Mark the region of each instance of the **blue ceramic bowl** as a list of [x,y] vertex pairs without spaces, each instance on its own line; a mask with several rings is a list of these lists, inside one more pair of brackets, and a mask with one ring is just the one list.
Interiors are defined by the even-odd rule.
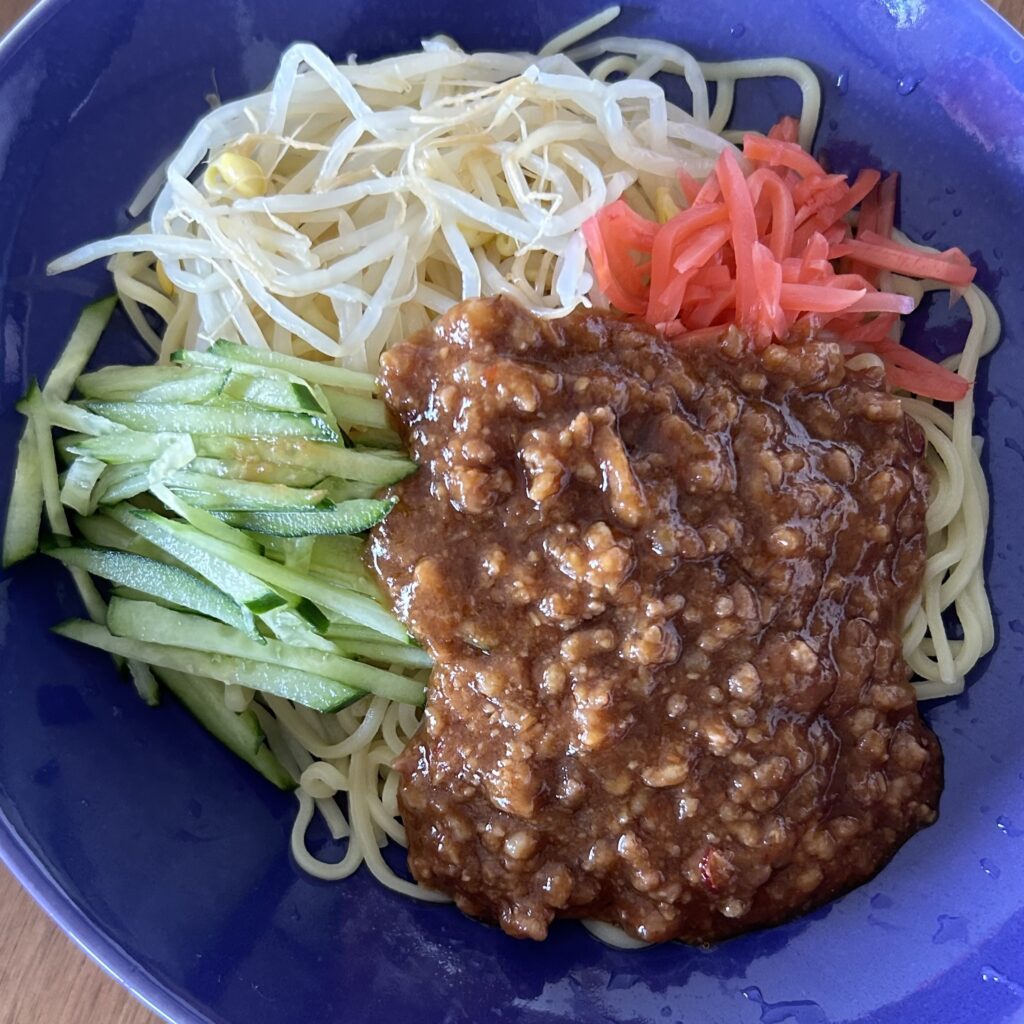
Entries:
[[[108,659],[50,636],[47,626],[79,609],[58,569],[35,560],[0,580],[0,852],[34,895],[87,950],[162,1015],[181,1024],[333,1024],[375,1021],[546,1024],[553,1021],[873,1023],[1024,1021],[1024,764],[1020,709],[1024,691],[1024,251],[1024,41],[980,2],[927,0],[719,0],[712,4],[646,0],[630,7],[615,29],[673,39],[713,59],[788,52],[816,66],[827,100],[817,145],[843,171],[866,163],[903,170],[902,224],[913,236],[966,249],[1004,316],[1007,332],[982,373],[979,417],[995,501],[989,575],[999,642],[963,695],[926,711],[946,750],[947,780],[940,823],[918,835],[874,881],[806,918],[706,950],[674,945],[634,954],[609,950],[571,923],[556,927],[544,946],[514,941],[445,907],[422,906],[389,893],[363,875],[333,887],[302,876],[285,852],[294,805],[226,753],[174,704],[150,711],[116,678]],[[599,0],[497,5],[470,0],[167,0],[48,0],[0,50],[0,318],[0,474],[5,498],[18,419],[12,408],[29,375],[47,370],[83,301],[109,290],[99,269],[47,280],[45,261],[80,242],[127,227],[126,205],[139,183],[199,116],[213,83],[228,98],[265,86],[284,46],[310,38],[339,58],[404,50],[434,31],[454,33],[467,47],[530,48],[596,8]],[[796,98],[782,86],[740,90],[745,122],[766,125]],[[964,328],[962,312],[935,310],[920,343],[942,349]]]

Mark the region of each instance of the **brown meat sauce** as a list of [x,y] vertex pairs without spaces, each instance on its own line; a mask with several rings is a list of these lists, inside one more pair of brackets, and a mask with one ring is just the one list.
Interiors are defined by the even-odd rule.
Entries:
[[927,482],[921,433],[872,371],[849,371],[836,347],[821,342],[745,355],[738,336],[722,347],[674,350],[650,330],[594,314],[543,323],[505,299],[468,301],[385,356],[384,391],[421,470],[393,490],[402,502],[373,536],[372,557],[402,616],[435,659],[424,725],[398,760],[411,872],[423,885],[451,894],[465,912],[498,922],[511,935],[541,939],[555,916],[601,918],[647,940],[711,941],[803,912],[873,875],[916,829],[934,820],[942,780],[939,745],[918,715],[900,645],[901,622],[923,576]]

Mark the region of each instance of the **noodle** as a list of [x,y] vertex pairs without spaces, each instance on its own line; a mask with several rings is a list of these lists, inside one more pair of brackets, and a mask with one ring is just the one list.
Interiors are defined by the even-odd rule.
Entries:
[[[984,581],[983,559],[988,525],[988,491],[980,461],[981,440],[973,435],[974,401],[972,391],[953,405],[952,415],[920,398],[903,397],[904,409],[919,422],[928,440],[927,456],[933,477],[927,524],[928,553],[922,599],[906,623],[903,652],[914,675],[919,700],[956,695],[963,691],[966,674],[994,645],[994,625]],[[974,380],[979,359],[997,344],[1000,328],[998,316],[988,297],[973,284],[964,295],[973,320],[963,351],[945,363],[970,381]],[[962,640],[950,640],[942,617],[952,608],[963,634]],[[897,278],[897,289],[938,290],[941,286],[927,282],[918,286]]]
[[[789,78],[800,90],[799,140],[809,150],[822,104],[818,80],[807,64],[786,57],[705,64],[668,42],[617,37],[580,42],[618,16],[613,6],[554,38],[536,55],[466,54],[445,36],[424,42],[422,51],[367,65],[335,65],[313,46],[297,44],[285,54],[269,92],[221,106],[205,115],[176,154],[145,183],[133,210],[155,199],[149,223],[132,235],[87,245],[50,266],[54,273],[106,256],[131,323],[163,360],[178,347],[204,347],[218,336],[281,352],[332,359],[357,369],[375,366],[382,350],[469,296],[507,294],[542,316],[557,317],[590,302],[593,285],[580,227],[595,212],[627,191],[638,209],[653,210],[656,190],[679,166],[702,178],[736,133],[728,130],[739,80]],[[292,856],[303,870],[326,881],[348,877],[362,864],[387,888],[425,901],[446,899],[394,873],[380,851],[389,843],[405,844],[392,761],[419,727],[420,709],[370,696],[335,714],[318,714],[273,696],[231,686],[224,696],[230,708],[255,712],[271,748],[297,784],[298,809],[291,835]],[[920,700],[961,693],[965,677],[995,641],[983,567],[989,500],[973,429],[974,401],[970,392],[949,411],[919,397],[903,396],[904,409],[924,430],[932,478],[923,591],[905,624],[904,650]],[[973,383],[979,361],[999,340],[999,320],[990,300],[973,284],[964,295],[973,321],[963,350],[945,364]],[[248,174],[264,188],[234,195],[191,180],[204,160],[212,166],[226,153],[245,160]],[[339,861],[323,860],[309,848],[309,829],[317,812],[346,851]],[[692,98],[689,111],[669,101],[650,79],[658,73],[684,79]],[[646,946],[605,922],[585,922],[596,938],[623,948]],[[944,286],[892,276],[892,289],[916,297]],[[953,611],[963,639],[950,638],[943,618]],[[144,311],[163,321],[162,333],[154,330]],[[596,60],[590,76],[578,64]],[[160,274],[174,285],[167,295]]]

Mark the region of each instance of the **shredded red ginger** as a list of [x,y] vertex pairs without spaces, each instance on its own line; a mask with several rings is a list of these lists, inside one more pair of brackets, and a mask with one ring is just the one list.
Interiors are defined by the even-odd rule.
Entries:
[[[662,224],[646,220],[621,199],[608,205],[584,224],[583,230],[598,285],[614,306],[655,326],[679,343],[719,337],[727,325],[738,324],[758,350],[773,342],[814,335],[836,339],[847,353],[874,352],[884,362],[889,385],[950,402],[965,396],[971,386],[962,377],[903,346],[892,336],[899,317],[915,308],[911,297],[878,290],[880,269],[915,278],[933,278],[958,291],[970,284],[976,272],[962,251],[955,248],[936,254],[922,252],[891,239],[896,203],[896,174],[883,178],[877,170],[862,170],[851,184],[844,175],[830,174],[796,142],[796,120],[786,117],[765,136],[749,133],[743,137],[743,154],[753,169],[746,175],[732,150],[723,151],[712,174],[702,184],[681,170],[678,181],[689,206]],[[859,206],[856,233],[846,216]]]

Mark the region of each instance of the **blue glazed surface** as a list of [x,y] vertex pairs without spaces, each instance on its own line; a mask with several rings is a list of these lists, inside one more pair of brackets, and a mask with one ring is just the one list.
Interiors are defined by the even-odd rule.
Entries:
[[[946,753],[947,779],[940,822],[914,839],[874,881],[800,921],[708,950],[671,946],[634,954],[608,950],[573,925],[558,926],[545,946],[515,942],[446,908],[420,906],[386,892],[364,876],[332,887],[299,875],[285,853],[293,806],[216,745],[173,703],[151,712],[116,677],[107,659],[51,637],[48,624],[78,611],[73,593],[55,567],[35,561],[0,579],[0,850],[36,896],[85,947],[169,1019],[186,1024],[355,1024],[386,1019],[411,1024],[602,1022],[946,1024],[1024,1021],[1024,759],[1020,710],[1024,693],[1024,253],[1024,41],[980,3],[945,0],[724,0],[696,5],[665,0],[633,5],[616,28],[677,41],[708,57],[787,53],[809,60],[821,74],[827,101],[817,144],[844,171],[869,162],[903,171],[902,225],[914,236],[962,246],[972,256],[1007,325],[1003,343],[982,372],[980,421],[995,498],[989,569],[999,642],[962,697],[928,709]],[[410,47],[424,34],[445,30],[470,47],[529,48],[598,6],[597,0],[499,6],[463,0],[177,1],[49,0],[0,52],[0,318],[0,499],[5,502],[18,419],[11,408],[30,374],[45,373],[82,303],[109,288],[96,268],[53,281],[42,274],[46,260],[78,243],[126,227],[125,206],[140,182],[203,110],[214,79],[225,98],[264,86],[284,45],[306,37],[341,59],[351,50],[369,56]],[[746,123],[766,124],[796,102],[793,91],[740,89]],[[921,344],[942,349],[965,314],[953,309],[916,326]],[[107,347],[106,357],[143,356],[122,322],[123,348]]]

